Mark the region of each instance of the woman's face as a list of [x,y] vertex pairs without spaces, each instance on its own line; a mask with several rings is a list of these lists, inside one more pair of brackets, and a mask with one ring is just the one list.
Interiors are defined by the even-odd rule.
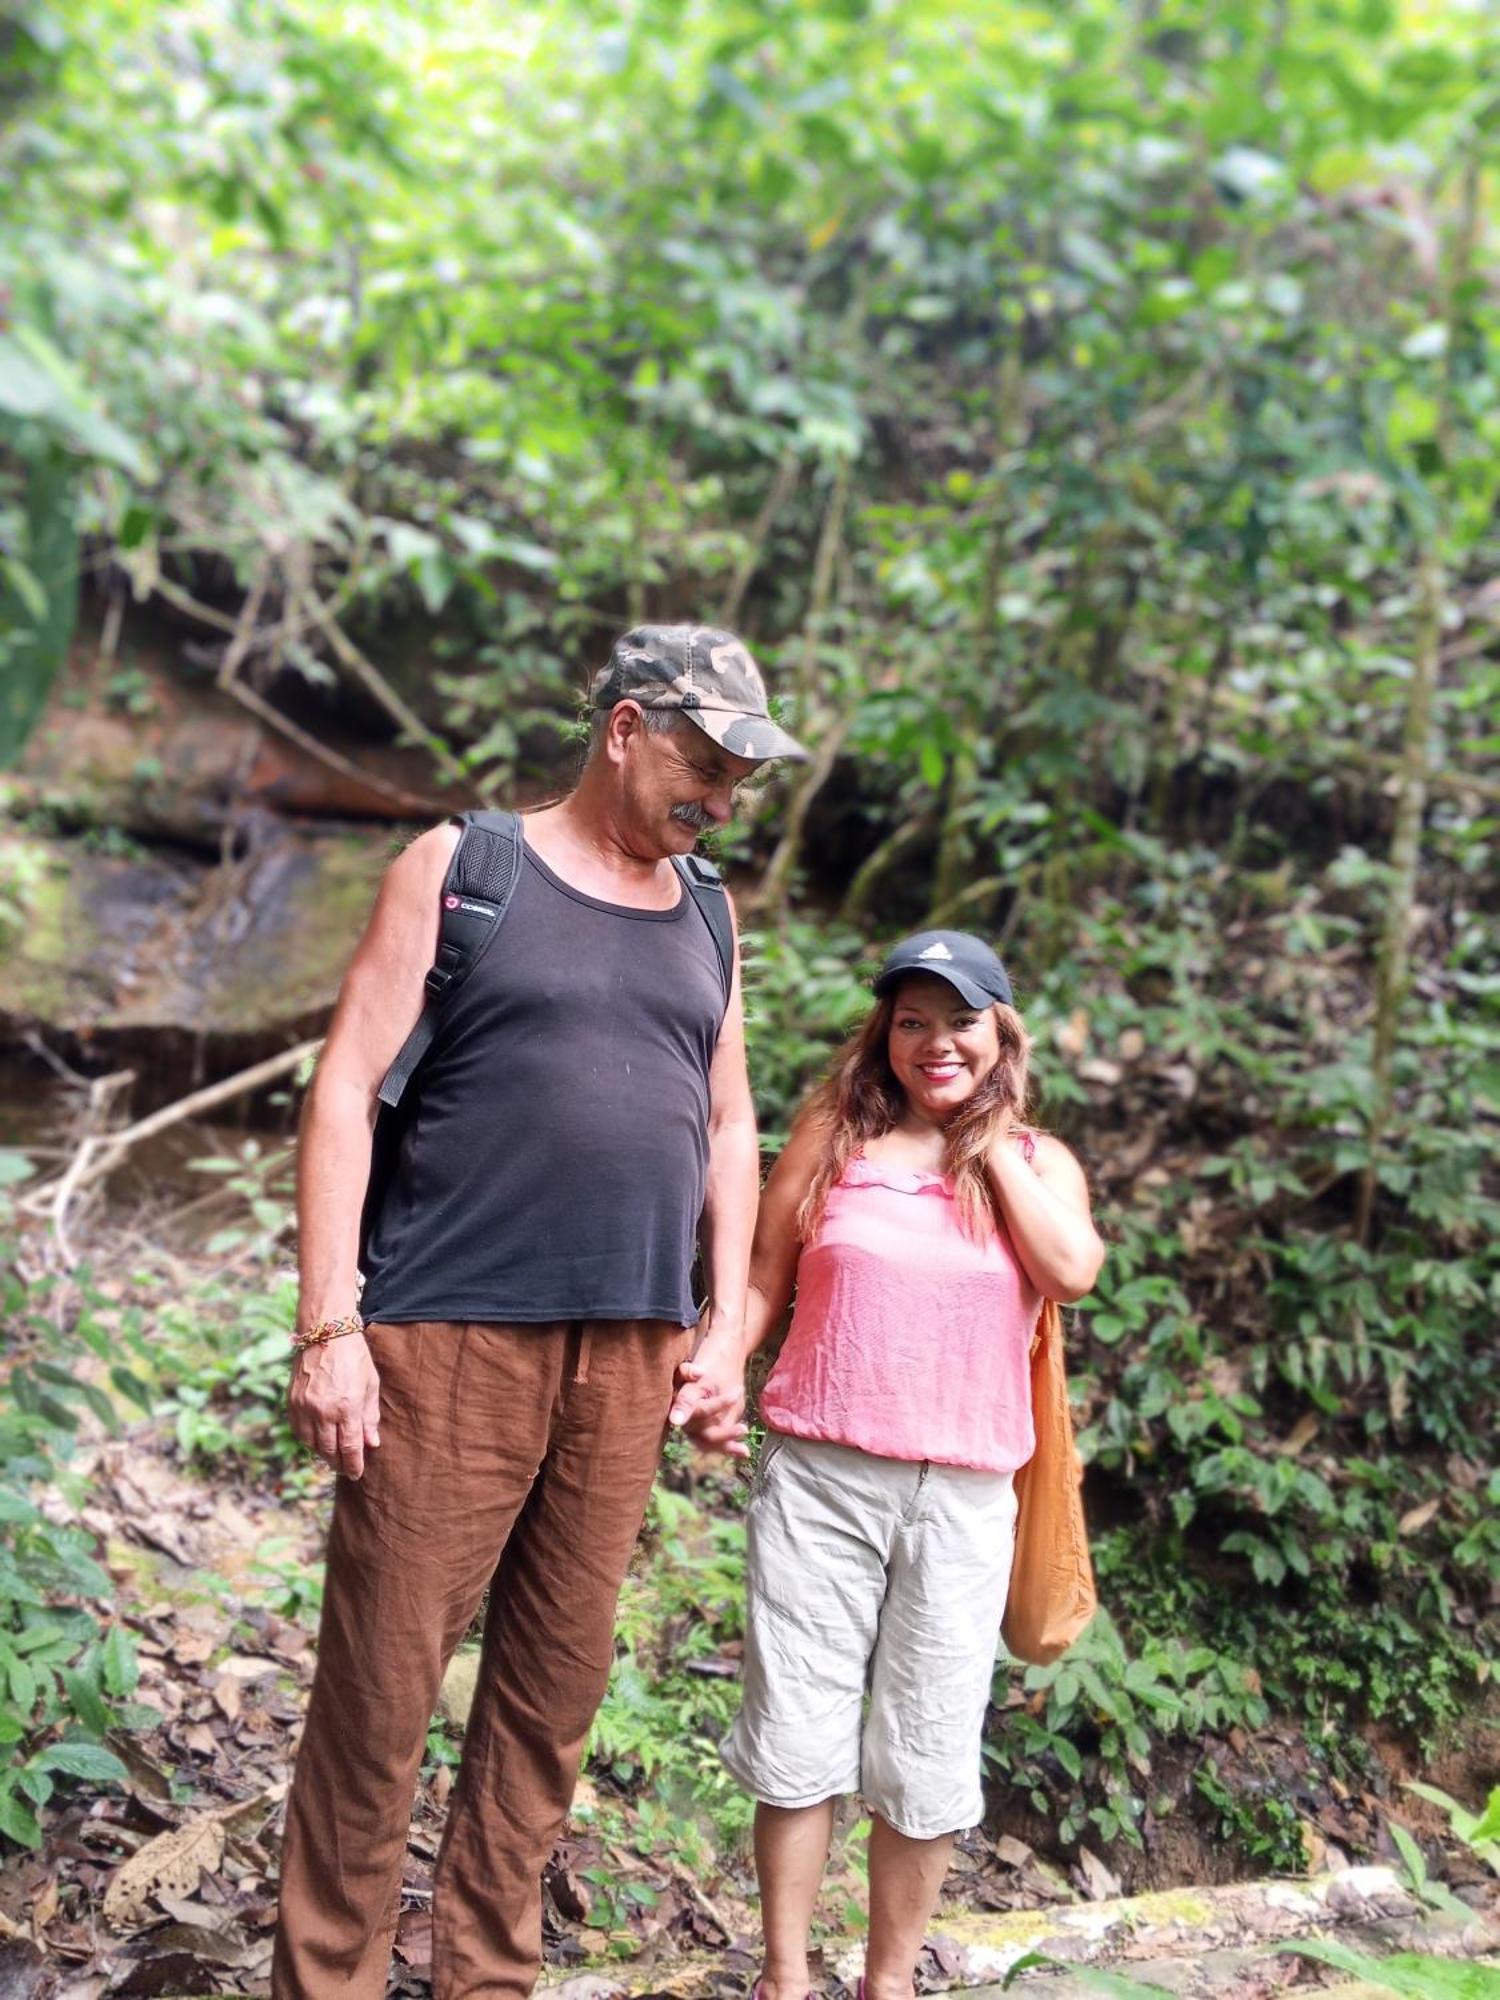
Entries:
[[995,1008],[973,1009],[946,981],[936,975],[916,974],[902,981],[896,992],[888,1042],[890,1066],[913,1108],[937,1121],[944,1121],[972,1097],[1000,1059],[1001,1049]]

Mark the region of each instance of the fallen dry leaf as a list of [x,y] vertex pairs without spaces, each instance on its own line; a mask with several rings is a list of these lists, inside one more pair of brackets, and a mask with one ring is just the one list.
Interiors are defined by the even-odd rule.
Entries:
[[1121,1082],[1124,1073],[1120,1064],[1104,1057],[1093,1057],[1078,1063],[1078,1075],[1086,1081],[1099,1083],[1111,1088]]
[[1074,1874],[1087,1897],[1094,1901],[1103,1901],[1119,1896],[1121,1889],[1120,1881],[1099,1857],[1084,1846],[1079,1852]]
[[1442,1503],[1442,1496],[1436,1496],[1401,1515],[1398,1524],[1398,1532],[1404,1536],[1416,1534],[1435,1517]]
[[0,2000],[30,2000],[39,1990],[48,1970],[43,1954],[30,1941],[16,1940],[0,1944]]
[[142,1750],[135,1738],[123,1731],[112,1731],[106,1739],[109,1747],[125,1764],[129,1777],[129,1787],[137,1796],[162,1802],[171,1802],[173,1795],[171,1781],[167,1773]]
[[408,1910],[401,1913],[393,1953],[402,1963],[416,1967],[430,1966],[432,1957],[432,1915],[430,1910]]
[[31,1920],[33,1931],[38,1934],[44,1931],[56,1915],[59,1907],[59,1886],[56,1876],[51,1876],[37,1893],[32,1903]]
[[281,1672],[280,1662],[264,1656],[240,1654],[230,1654],[217,1663],[216,1671],[219,1676],[230,1676],[247,1683]]
[[117,1869],[105,1893],[102,1908],[106,1922],[114,1929],[129,1929],[145,1919],[150,1902],[162,1891],[174,1896],[189,1895],[197,1889],[202,1874],[215,1872],[224,1857],[225,1828],[220,1815],[196,1815],[180,1826],[155,1837]]
[[1309,1412],[1303,1416],[1277,1448],[1283,1456],[1296,1456],[1317,1436],[1321,1420],[1317,1413]]

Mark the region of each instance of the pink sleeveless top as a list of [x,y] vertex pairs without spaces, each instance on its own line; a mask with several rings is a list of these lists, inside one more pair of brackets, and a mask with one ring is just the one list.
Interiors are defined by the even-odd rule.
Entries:
[[771,1429],[907,1461],[922,1460],[1000,1472],[1018,1469],[1033,1453],[1029,1349],[1042,1304],[1001,1227],[979,1242],[962,1230],[951,1183],[941,1174],[884,1165],[859,1156],[830,1191],[821,1227],[799,1257],[795,1311],[789,1333],[760,1398],[760,1414]]

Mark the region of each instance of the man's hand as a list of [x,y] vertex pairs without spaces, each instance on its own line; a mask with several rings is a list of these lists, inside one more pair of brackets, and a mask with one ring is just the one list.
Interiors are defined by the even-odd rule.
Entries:
[[744,1381],[745,1351],[741,1332],[714,1325],[711,1312],[700,1324],[706,1329],[691,1358],[679,1365],[675,1379],[675,1397],[668,1417],[701,1449],[722,1451],[732,1456],[747,1458]]
[[363,1475],[366,1451],[379,1446],[379,1377],[365,1337],[357,1332],[299,1350],[289,1390],[290,1422],[296,1436],[336,1470],[356,1481]]

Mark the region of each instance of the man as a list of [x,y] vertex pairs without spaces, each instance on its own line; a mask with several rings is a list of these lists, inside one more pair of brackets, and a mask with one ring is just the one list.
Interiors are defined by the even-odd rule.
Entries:
[[[299,1162],[300,1348],[290,1394],[293,1429],[339,1471],[315,1683],[287,1812],[274,2000],[374,1999],[385,1992],[415,1782],[445,1664],[489,1589],[480,1672],[434,1887],[433,1978],[436,2000],[510,2000],[531,1993],[541,1955],[540,1874],[567,1812],[589,1726],[608,1682],[617,1594],[640,1525],[668,1413],[703,1443],[737,1448],[742,1426],[742,1321],[758,1175],[735,949],[727,981],[713,934],[675,865],[705,828],[731,818],[733,786],[765,759],[807,754],[769,718],[762,679],[741,641],[712,628],[643,626],[620,640],[593,684],[590,754],[571,796],[526,818],[517,886],[491,945],[446,1005],[416,1082],[417,1110],[365,1256],[364,1325],[356,1312],[359,1230],[378,1086],[420,1013],[456,827],[425,833],[391,866],[344,983],[304,1117]],[[699,1318],[689,1288],[699,1216],[708,1306]]]

